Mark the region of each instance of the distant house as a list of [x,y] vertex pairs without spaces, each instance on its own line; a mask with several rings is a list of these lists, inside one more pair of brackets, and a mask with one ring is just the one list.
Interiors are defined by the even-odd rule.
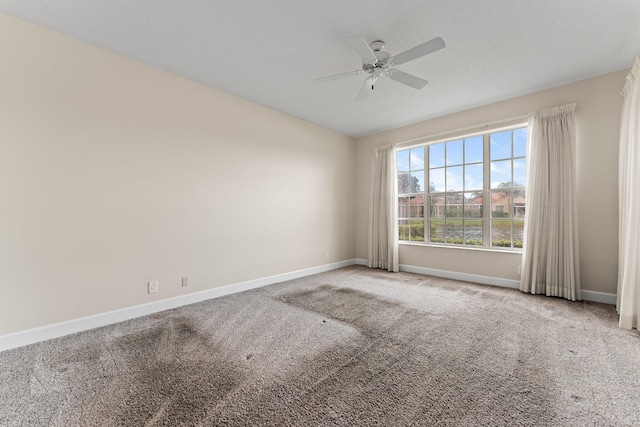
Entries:
[[408,197],[400,197],[398,205],[398,218],[406,218],[410,217],[415,218],[424,218],[425,209],[424,196],[419,194],[418,196]]
[[525,212],[526,198],[516,192],[513,199],[513,205],[511,205],[511,198],[509,193],[505,192],[492,193],[491,211],[496,214],[491,216],[501,217],[499,216],[518,218],[524,218]]
[[511,197],[509,193],[504,193],[493,193],[491,196],[491,212],[495,212],[501,214],[501,216],[510,216],[513,218],[524,218],[525,206],[526,199],[521,195],[515,193],[513,197],[513,205],[511,205]]
[[[482,198],[469,198],[465,199],[464,195],[459,193],[445,195],[443,194],[430,195],[431,203],[430,218],[462,217],[464,209],[466,217],[481,217],[482,207]],[[424,195],[420,195],[409,197],[401,197],[399,200],[398,213],[400,218],[405,218],[409,217],[418,218],[423,218],[425,213],[425,204]]]

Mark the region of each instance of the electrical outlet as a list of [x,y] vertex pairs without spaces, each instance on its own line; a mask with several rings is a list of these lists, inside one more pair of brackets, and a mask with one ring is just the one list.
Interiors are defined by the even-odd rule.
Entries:
[[189,277],[187,276],[183,276],[181,282],[182,287],[185,287],[189,285]]
[[328,260],[326,261],[330,260],[330,256],[329,252],[326,252],[325,255],[325,260]]
[[149,294],[153,293],[157,293],[159,289],[158,281],[149,281],[148,284],[148,292]]
[[520,265],[518,265],[517,270],[517,274],[520,275],[521,275],[522,271],[522,266]]

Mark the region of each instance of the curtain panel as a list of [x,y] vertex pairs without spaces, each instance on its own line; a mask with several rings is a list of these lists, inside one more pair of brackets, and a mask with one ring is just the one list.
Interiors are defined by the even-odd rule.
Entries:
[[629,74],[622,92],[624,97],[621,121],[619,149],[619,259],[617,301],[617,309],[620,316],[618,325],[623,328],[638,328],[638,322],[640,306],[640,271],[638,266],[640,262],[640,124],[640,56],[637,57]]
[[574,301],[580,299],[579,261],[578,252],[577,214],[575,192],[575,179],[576,173],[575,150],[576,142],[574,116],[575,103],[562,106],[545,109],[529,114],[529,137],[527,183],[527,210],[525,219],[523,265],[520,290],[530,293],[561,297]]
[[396,160],[395,149],[393,145],[374,146],[371,171],[371,187],[369,217],[368,244],[368,267],[384,269],[394,272],[399,272],[398,253],[397,195],[396,172]]

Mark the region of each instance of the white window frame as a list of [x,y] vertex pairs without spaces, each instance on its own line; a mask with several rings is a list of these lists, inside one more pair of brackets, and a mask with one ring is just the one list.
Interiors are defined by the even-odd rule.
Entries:
[[[397,198],[406,197],[424,196],[424,241],[399,240],[400,244],[418,245],[480,250],[522,252],[523,248],[511,247],[492,246],[491,233],[491,194],[496,190],[491,188],[491,181],[490,134],[523,128],[528,128],[528,123],[525,118],[516,118],[500,125],[489,126],[488,124],[478,127],[472,131],[463,131],[447,133],[446,136],[437,136],[396,144],[397,151],[401,151],[424,147],[424,193],[399,193]],[[449,141],[474,137],[479,135],[483,136],[483,210],[482,223],[483,245],[460,244],[430,241],[431,237],[431,212],[429,201],[431,194],[463,194],[471,191],[460,191],[440,192],[430,193],[429,164],[430,166],[428,146]],[[514,187],[510,187],[512,202],[511,210],[522,209],[522,205],[516,206],[515,202]],[[510,221],[512,229],[511,240],[513,245],[513,231],[514,215],[512,211],[510,217],[505,219]],[[513,145],[510,160],[522,158],[513,156]],[[411,222],[412,217],[401,217]],[[399,224],[401,220],[399,216],[397,220]],[[463,165],[466,164],[463,156]],[[408,207],[410,213],[411,206]],[[525,191],[527,187],[523,187]]]

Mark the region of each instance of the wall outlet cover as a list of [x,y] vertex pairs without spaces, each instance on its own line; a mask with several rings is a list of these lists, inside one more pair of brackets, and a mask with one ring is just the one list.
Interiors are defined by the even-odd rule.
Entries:
[[157,293],[159,289],[158,281],[149,281],[148,284],[148,293]]

